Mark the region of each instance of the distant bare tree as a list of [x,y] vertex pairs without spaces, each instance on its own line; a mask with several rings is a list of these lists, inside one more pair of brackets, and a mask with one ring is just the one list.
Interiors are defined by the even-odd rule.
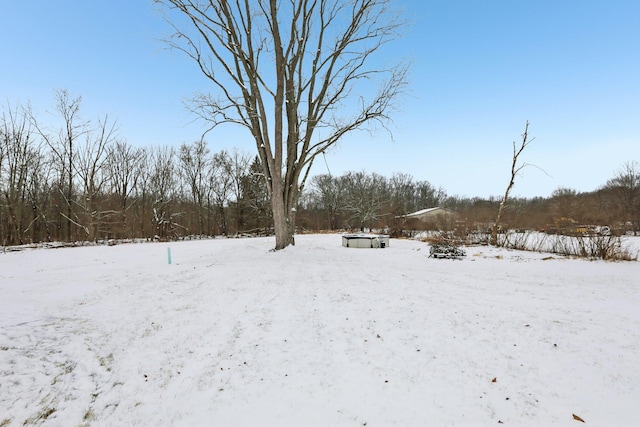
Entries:
[[375,173],[369,174],[362,172],[349,172],[341,177],[341,185],[344,191],[343,209],[348,216],[349,225],[353,228],[358,228],[362,230],[366,227],[372,227],[376,222],[382,218],[383,212],[383,208],[387,201],[385,195],[387,185],[385,178]]
[[109,176],[112,192],[117,196],[120,213],[120,227],[123,234],[122,237],[134,237],[132,224],[128,224],[128,211],[130,210],[132,197],[137,188],[142,171],[142,165],[146,151],[140,148],[135,148],[123,140],[118,140],[109,149],[107,164],[109,172]]
[[410,174],[395,172],[388,181],[388,183],[391,194],[389,210],[395,216],[406,214],[414,210],[415,188],[415,184],[413,178]]
[[49,217],[51,213],[51,202],[53,187],[51,181],[51,172],[52,168],[49,162],[47,162],[47,154],[40,150],[37,153],[34,157],[29,170],[29,177],[27,185],[27,190],[32,214],[30,223],[25,231],[29,231],[31,235],[31,242],[52,241],[54,234]]
[[133,196],[136,201],[136,208],[134,213],[136,216],[137,229],[139,227],[138,235],[145,237],[153,237],[156,233],[156,229],[155,220],[150,220],[148,216],[152,213],[154,200],[152,188],[152,178],[154,174],[152,166],[153,162],[153,149],[149,147],[143,149],[141,157],[139,162],[140,166],[140,173],[137,184],[133,192]]
[[530,165],[526,163],[518,163],[519,158],[525,149],[535,138],[528,139],[528,131],[529,123],[527,120],[524,132],[522,135],[522,140],[519,146],[517,146],[515,140],[513,143],[513,152],[510,179],[502,199],[500,203],[497,215],[491,231],[491,245],[498,245],[498,230],[500,226],[503,213],[508,202],[510,192],[515,184],[515,177],[526,167]]
[[109,177],[107,166],[109,150],[115,141],[116,123],[110,123],[107,115],[103,119],[99,119],[96,127],[88,131],[84,145],[79,147],[77,158],[77,171],[81,187],[83,192],[77,203],[81,210],[83,218],[82,224],[90,240],[95,240],[99,238],[99,229],[102,219],[109,214],[101,209],[99,197],[104,195],[105,187]]
[[[391,195],[388,210],[389,215],[388,222],[391,232],[395,236],[400,234],[404,224],[403,216],[417,210],[416,205],[417,197],[416,184],[410,174],[404,173],[394,173],[390,179],[389,184]],[[418,209],[424,208],[428,206],[423,206]]]
[[11,245],[24,243],[24,233],[28,230],[29,218],[29,210],[28,185],[31,170],[36,167],[36,163],[40,160],[38,153],[39,149],[35,131],[29,119],[28,113],[20,107],[13,108],[9,105],[0,118],[0,237],[4,236],[1,243]]
[[232,157],[224,150],[212,156],[208,173],[209,186],[210,190],[210,203],[212,209],[215,210],[217,222],[223,235],[227,235],[228,231],[227,210],[228,205],[235,186],[234,184],[233,161]]
[[89,131],[89,122],[80,118],[81,97],[71,97],[67,90],[57,90],[55,94],[56,102],[56,110],[62,121],[62,125],[53,136],[49,131],[41,126],[35,116],[31,114],[31,121],[50,149],[52,156],[52,161],[58,175],[56,185],[63,204],[57,213],[63,221],[67,241],[72,241],[75,236],[73,231],[81,228],[75,207],[76,195],[77,160],[79,143]]
[[344,188],[341,184],[341,180],[333,177],[329,174],[315,175],[311,180],[311,188],[316,200],[319,202],[319,207],[326,213],[329,229],[334,230],[340,227],[338,221],[340,212],[343,207],[343,202]]
[[242,184],[244,177],[248,175],[253,158],[250,154],[242,152],[237,149],[233,149],[231,153],[225,152],[227,155],[230,167],[229,171],[231,176],[233,185],[231,191],[235,202],[238,202],[242,196]]
[[617,171],[617,175],[606,183],[605,187],[613,190],[622,208],[623,212],[624,221],[629,222],[633,225],[634,235],[640,231],[640,164],[636,161],[628,161]]
[[269,207],[269,197],[265,183],[265,177],[262,171],[259,158],[256,156],[249,166],[247,171],[242,180],[242,196],[239,202],[240,208],[243,214],[240,220],[240,224],[246,231],[246,227],[250,227],[258,231],[266,229],[272,224],[272,216]]
[[213,155],[213,166],[210,175],[213,197],[219,225],[222,230],[223,234],[227,234],[231,225],[236,231],[244,228],[245,224],[245,207],[248,207],[243,201],[244,194],[252,160],[252,156],[247,153],[240,152],[238,149],[234,149],[230,152],[224,150]]
[[419,181],[415,183],[416,192],[414,202],[414,206],[415,210],[426,209],[424,208],[442,206],[445,204],[447,197],[446,191],[441,187],[437,188],[427,181]]
[[575,218],[578,210],[578,193],[575,189],[563,187],[560,187],[553,191],[550,198],[551,204],[551,212],[555,218]]
[[207,178],[207,173],[210,167],[209,149],[205,141],[202,139],[189,144],[183,143],[180,147],[178,155],[180,172],[190,191],[192,201],[196,208],[197,224],[197,233],[201,235],[205,233],[205,224],[204,226],[206,196],[209,191],[209,182]]
[[211,123],[211,129],[223,123],[238,124],[248,129],[254,139],[271,205],[276,238],[276,250],[294,243],[296,205],[314,159],[340,140],[344,135],[373,123],[386,126],[393,103],[404,90],[408,66],[394,64],[387,68],[380,68],[371,61],[380,48],[395,37],[402,24],[391,11],[392,0],[267,0],[245,1],[215,0],[155,0],[168,10],[175,34],[168,42],[170,46],[186,53],[220,93],[219,98],[206,94],[194,99],[193,111]]
[[177,187],[177,173],[175,161],[175,150],[170,147],[158,147],[150,151],[148,167],[149,167],[149,188],[153,203],[152,208],[155,231],[155,237],[163,240],[175,237],[178,213],[174,212],[175,204],[175,198],[178,192]]

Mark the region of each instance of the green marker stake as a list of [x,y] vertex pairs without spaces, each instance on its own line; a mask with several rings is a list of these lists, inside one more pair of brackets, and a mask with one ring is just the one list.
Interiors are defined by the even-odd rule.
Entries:
[[171,248],[169,247],[167,248],[168,264],[171,264],[172,263],[171,254]]

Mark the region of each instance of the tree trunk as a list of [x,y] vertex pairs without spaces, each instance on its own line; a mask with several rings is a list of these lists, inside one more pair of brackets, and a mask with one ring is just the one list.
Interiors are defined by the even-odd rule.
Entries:
[[274,225],[274,230],[276,241],[275,250],[283,249],[288,246],[295,244],[294,238],[295,220],[292,216],[292,210],[290,205],[290,201],[286,201],[280,183],[280,185],[274,185],[273,191],[271,195],[271,203]]

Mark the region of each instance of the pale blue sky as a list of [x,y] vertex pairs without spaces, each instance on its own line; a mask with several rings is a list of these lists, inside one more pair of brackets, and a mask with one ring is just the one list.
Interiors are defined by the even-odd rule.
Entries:
[[[394,142],[384,133],[359,132],[344,139],[327,157],[328,170],[337,175],[349,170],[364,170],[390,176],[394,172],[404,172],[443,188],[450,194],[485,197],[502,194],[508,181],[513,140],[519,140],[527,119],[530,123],[530,135],[536,138],[522,158],[547,172],[528,167],[518,179],[512,194],[530,197],[547,195],[560,186],[588,192],[604,184],[625,161],[640,160],[640,1],[627,0],[397,0],[413,24],[393,46],[393,53],[413,59],[410,96],[405,99],[393,126]],[[82,115],[89,120],[107,114],[119,122],[121,137],[138,146],[175,145],[199,139],[205,127],[186,111],[182,102],[193,93],[211,88],[187,56],[169,52],[160,40],[171,32],[149,0],[0,0],[0,98],[5,105],[31,102],[41,120],[54,120],[47,112],[54,110],[54,89],[63,88],[83,97]],[[206,136],[212,150],[236,147],[253,154],[254,144],[242,128],[224,127]],[[327,173],[327,164],[318,161],[312,174]]]

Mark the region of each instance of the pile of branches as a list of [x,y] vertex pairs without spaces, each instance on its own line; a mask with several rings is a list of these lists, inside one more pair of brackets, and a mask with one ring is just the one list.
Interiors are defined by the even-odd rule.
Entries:
[[430,249],[430,257],[440,259],[460,259],[466,256],[465,250],[455,245],[448,243],[432,243]]

